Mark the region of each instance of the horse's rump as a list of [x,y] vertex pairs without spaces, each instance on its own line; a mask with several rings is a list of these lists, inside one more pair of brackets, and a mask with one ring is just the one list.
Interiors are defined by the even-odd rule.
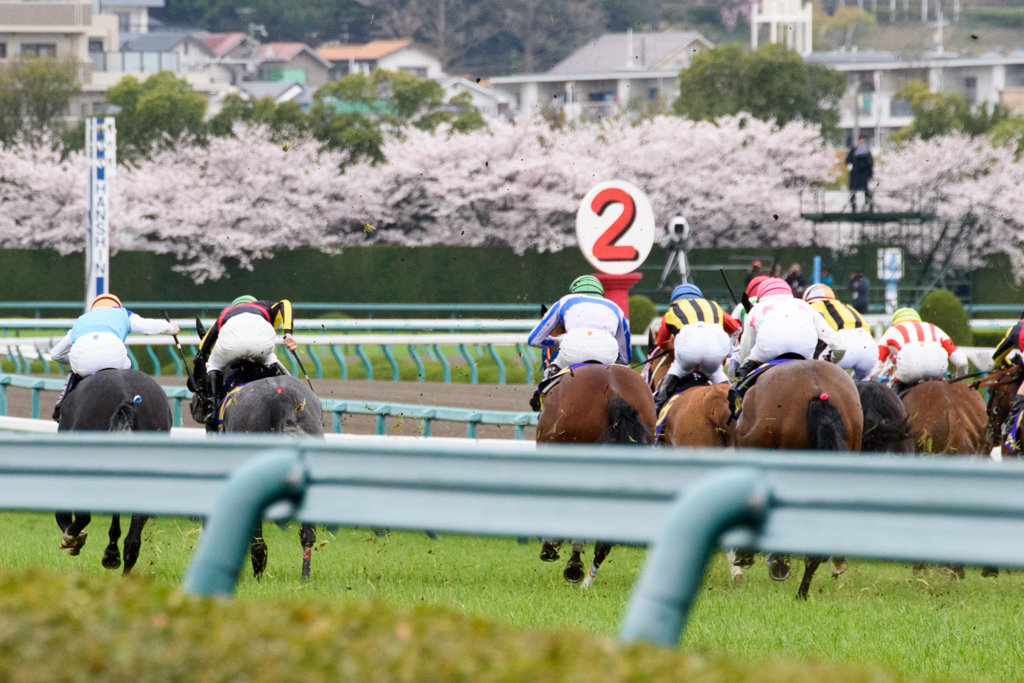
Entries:
[[[643,436],[636,423],[640,422],[647,431],[647,443],[653,433],[655,422],[653,397],[649,388],[639,374],[625,366],[588,365],[574,370],[549,391],[538,420],[537,442],[598,443],[608,429],[614,426],[623,433],[616,433],[617,437],[625,439],[624,444]],[[611,403],[617,396],[635,411],[635,415],[623,405]]]
[[911,387],[903,396],[916,452],[975,454],[983,452],[986,436],[987,416],[986,407],[980,395],[962,382],[951,383],[945,380],[930,380]]
[[882,383],[874,382],[858,382],[856,386],[860,396],[864,419],[861,452],[914,452],[914,445],[904,404],[892,389]]
[[811,398],[808,404],[806,413],[807,427],[807,448],[813,450],[822,450],[837,451],[848,450],[847,437],[842,415],[839,411],[828,399],[825,393]]
[[82,380],[65,398],[62,406],[59,431],[105,431],[118,432],[143,431],[169,431],[173,422],[165,393],[153,378],[137,370],[104,370]]

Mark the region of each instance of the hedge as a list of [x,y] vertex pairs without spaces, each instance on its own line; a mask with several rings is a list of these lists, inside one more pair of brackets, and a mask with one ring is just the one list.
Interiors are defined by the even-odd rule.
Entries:
[[935,324],[947,334],[957,346],[971,346],[973,342],[973,337],[970,325],[970,319],[959,299],[951,291],[939,289],[928,293],[923,300],[920,307],[920,313],[922,320]]
[[126,580],[45,573],[0,571],[0,680],[39,683],[89,680],[95,683],[244,681],[258,683],[349,681],[459,681],[465,683],[488,683],[533,681],[718,683],[722,681],[757,681],[761,683],[885,683],[907,679],[862,666],[831,666],[784,661],[750,662],[724,656],[693,654],[641,645],[622,646],[607,638],[576,630],[545,632],[503,626],[435,607],[394,608],[380,602],[347,601],[340,604],[318,604],[299,599],[286,602],[252,602],[241,600],[199,600],[141,578]]

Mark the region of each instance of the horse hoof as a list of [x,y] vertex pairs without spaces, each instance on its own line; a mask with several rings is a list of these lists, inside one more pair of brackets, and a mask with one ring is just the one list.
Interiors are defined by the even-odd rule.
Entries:
[[735,565],[742,569],[747,569],[753,566],[756,560],[756,554],[749,552],[737,552]]
[[76,556],[80,554],[81,549],[85,544],[87,537],[87,532],[83,531],[76,536],[70,536],[66,533],[64,534],[60,543],[60,549],[66,549],[71,556]]
[[993,578],[998,577],[999,573],[999,569],[996,567],[983,567],[981,574],[983,578]]
[[730,576],[733,583],[742,583],[744,576],[742,569],[739,566],[735,565],[730,568]]
[[560,559],[559,549],[561,548],[560,544],[552,544],[544,542],[542,546],[542,550],[540,556],[540,560],[547,562],[553,562]]
[[114,549],[109,549],[105,550],[103,558],[101,562],[102,566],[105,568],[113,570],[118,569],[121,565],[121,561],[120,556],[116,548]]
[[844,559],[838,563],[830,560],[830,565],[832,573],[832,578],[836,579],[848,570],[848,564]]
[[584,578],[584,569],[583,564],[579,557],[578,553],[573,553],[563,573],[565,580],[573,584],[581,582]]
[[789,578],[791,571],[791,566],[788,558],[776,558],[769,554],[766,559],[769,569],[770,578],[776,581],[784,581]]

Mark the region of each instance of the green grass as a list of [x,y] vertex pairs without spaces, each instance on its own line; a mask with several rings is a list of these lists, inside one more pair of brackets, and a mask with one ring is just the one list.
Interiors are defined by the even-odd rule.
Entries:
[[[1024,637],[1020,628],[1024,573],[983,580],[977,570],[971,570],[962,582],[934,568],[919,581],[906,566],[853,561],[846,575],[832,581],[826,568],[819,570],[807,604],[793,600],[803,563],[794,562],[794,576],[786,583],[771,582],[762,561],[747,571],[743,584],[730,583],[723,556],[713,562],[683,646],[686,652],[737,656],[739,662],[761,662],[775,657],[877,667],[903,677],[1014,681],[1024,676]],[[295,526],[283,531],[272,525],[265,529],[271,554],[268,575],[258,584],[247,571],[239,584],[239,611],[287,600],[293,606],[272,609],[298,610],[293,604],[312,604],[314,609],[365,612],[368,599],[397,608],[416,606],[452,610],[505,626],[544,630],[547,638],[581,638],[563,629],[576,628],[606,637],[615,635],[645,553],[641,549],[616,547],[601,570],[594,588],[585,594],[561,579],[561,564],[541,564],[536,541],[525,547],[508,540],[447,536],[435,543],[419,533],[396,533],[380,540],[366,529],[319,530],[320,545],[313,558],[313,582],[298,582],[300,550]],[[107,591],[118,590],[118,574],[101,569],[99,559],[106,539],[107,517],[97,516],[90,528],[90,539],[81,557],[71,558],[56,549],[59,534],[50,515],[0,514],[0,555],[4,569],[39,568],[63,574],[76,571],[93,578]],[[185,520],[163,519],[148,524],[137,573],[165,586],[178,586],[198,536],[198,524]],[[750,668],[716,680],[776,680],[770,666]],[[819,680],[847,680],[830,669]],[[0,627],[0,665],[4,662]]]

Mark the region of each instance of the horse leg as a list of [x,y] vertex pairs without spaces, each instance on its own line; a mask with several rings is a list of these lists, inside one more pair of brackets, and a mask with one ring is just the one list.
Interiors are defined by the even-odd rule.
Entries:
[[119,514],[113,514],[108,534],[109,543],[105,549],[102,560],[102,567],[109,569],[118,569],[121,565],[121,559],[118,544],[121,534],[120,518]]
[[581,588],[585,590],[591,586],[602,563],[606,558],[610,551],[612,545],[604,542],[596,542],[594,549],[594,559],[587,575],[583,582]]
[[727,549],[726,554],[729,569],[730,577],[733,582],[741,582],[743,579],[743,573],[738,556],[738,552],[734,549]]
[[584,542],[574,540],[572,543],[572,553],[563,572],[563,576],[569,583],[578,583],[582,581],[584,577],[584,570],[581,556],[584,551]]
[[542,550],[540,556],[541,561],[552,562],[557,561],[560,557],[559,551],[562,544],[562,539],[542,539]]
[[61,512],[56,514],[57,523],[64,532],[59,547],[68,551],[69,555],[77,556],[86,542],[87,534],[84,530],[91,520],[91,513],[81,513]]
[[788,555],[770,553],[764,558],[769,569],[770,579],[777,581],[784,581],[789,578],[791,571],[790,559]]
[[316,541],[316,525],[304,524],[301,525],[299,534],[303,552],[301,579],[310,579],[311,559],[311,555],[312,549]]
[[250,548],[251,558],[254,574],[254,578],[260,579],[266,568],[267,564],[268,549],[263,536],[263,530],[262,519],[256,523],[254,528]]
[[141,534],[144,527],[148,519],[146,516],[133,515],[131,519],[129,530],[125,538],[123,550],[124,562],[123,576],[127,576],[135,565],[138,559],[142,541]]
[[847,570],[848,564],[845,557],[838,556],[830,558],[830,565],[832,573],[832,578],[836,579]]
[[809,556],[805,558],[805,570],[804,575],[797,593],[797,599],[807,600],[810,586],[815,572],[821,563],[823,563],[827,558],[816,556]]
[[982,570],[981,574],[983,578],[994,578],[999,576],[999,571],[998,567],[992,566],[984,566]]

